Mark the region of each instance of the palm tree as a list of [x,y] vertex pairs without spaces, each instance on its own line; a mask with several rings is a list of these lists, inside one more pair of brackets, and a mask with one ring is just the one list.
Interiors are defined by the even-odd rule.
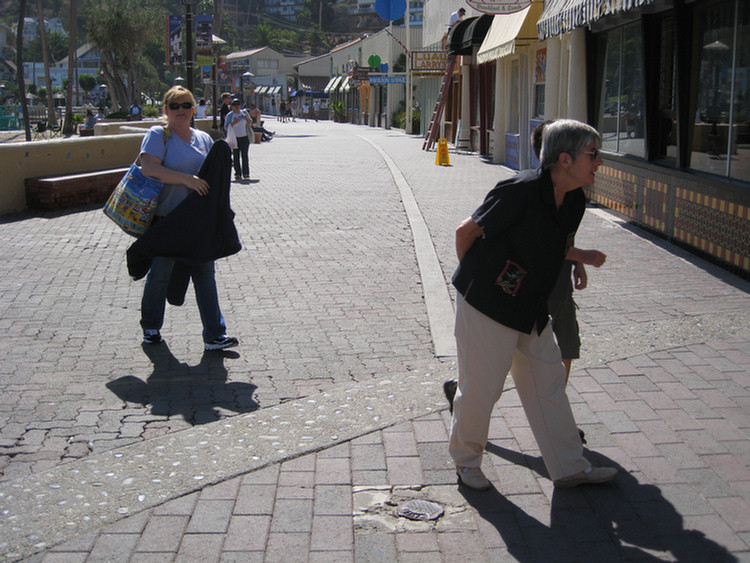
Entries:
[[49,53],[46,32],[46,27],[44,24],[43,1],[37,0],[37,8],[39,24],[39,30],[42,48],[42,54],[44,63],[46,87],[47,91],[48,121],[50,125],[56,125],[57,120],[52,93],[52,89],[49,65]]
[[28,106],[25,94],[26,94],[23,63],[23,30],[25,18],[26,6],[26,0],[19,0],[19,10],[17,31],[16,44],[17,83],[22,110],[26,141],[31,141],[31,131],[29,121],[29,117]]
[[77,4],[76,0],[70,0],[70,36],[68,66],[68,81],[67,90],[66,109],[63,127],[63,133],[70,136],[74,131],[74,127],[72,105],[72,101],[74,81],[74,69],[76,62],[75,57],[76,45],[75,34],[75,28],[77,9]]

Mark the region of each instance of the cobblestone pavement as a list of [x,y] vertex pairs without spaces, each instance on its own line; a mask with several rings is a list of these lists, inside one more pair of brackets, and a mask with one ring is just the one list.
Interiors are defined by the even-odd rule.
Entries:
[[[251,183],[232,183],[232,203],[244,251],[216,264],[222,310],[241,347],[222,353],[203,353],[195,303],[167,310],[164,347],[141,347],[138,314],[142,282],[129,281],[123,259],[129,240],[96,209],[3,217],[0,227],[6,266],[0,276],[0,324],[5,331],[0,369],[0,555],[7,561],[45,562],[434,561],[750,561],[750,284],[594,208],[585,217],[576,244],[608,253],[602,269],[589,269],[589,287],[577,296],[583,344],[568,390],[579,425],[586,431],[591,459],[623,469],[614,486],[553,490],[511,384],[496,408],[484,467],[496,488],[482,495],[457,488],[446,447],[449,418],[440,388],[443,378],[455,376],[454,358],[435,355],[435,337],[452,329],[429,315],[434,296],[418,249],[425,241],[414,220],[422,220],[446,284],[454,268],[453,229],[509,171],[472,155],[451,154],[451,167],[435,166],[433,153],[422,153],[421,140],[395,132],[341,124],[268,121],[278,134],[272,142],[251,146]],[[417,522],[395,515],[399,503],[416,499],[438,502],[446,511],[437,521]],[[408,194],[418,207],[409,211]]]

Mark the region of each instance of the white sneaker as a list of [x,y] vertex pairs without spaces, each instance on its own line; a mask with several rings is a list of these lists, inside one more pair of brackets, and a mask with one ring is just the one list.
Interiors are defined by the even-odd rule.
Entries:
[[457,466],[456,471],[459,481],[459,483],[470,489],[478,491],[485,491],[491,488],[492,485],[479,467],[461,467]]
[[591,466],[587,471],[583,471],[570,476],[555,480],[553,484],[557,488],[569,488],[578,486],[584,484],[596,484],[608,482],[612,480],[617,476],[618,470],[610,467],[595,467]]

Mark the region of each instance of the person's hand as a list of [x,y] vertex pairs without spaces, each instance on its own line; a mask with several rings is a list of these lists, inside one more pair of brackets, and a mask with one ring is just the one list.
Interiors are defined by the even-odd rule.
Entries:
[[598,268],[604,264],[606,260],[606,254],[600,251],[596,250],[581,250],[582,256],[581,262],[587,265],[591,265]]
[[187,175],[187,180],[188,181],[184,182],[186,186],[201,195],[206,195],[209,190],[209,184],[205,180],[200,178],[196,176]]
[[576,290],[582,290],[586,288],[587,284],[587,274],[584,266],[582,262],[576,262],[573,270],[574,286]]

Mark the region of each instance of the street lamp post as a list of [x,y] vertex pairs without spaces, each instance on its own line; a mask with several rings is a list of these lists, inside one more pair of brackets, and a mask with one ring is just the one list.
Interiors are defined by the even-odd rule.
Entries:
[[194,25],[193,14],[193,6],[197,5],[200,0],[182,0],[182,3],[185,5],[186,11],[184,35],[185,39],[185,58],[187,78],[187,89],[193,92],[194,70],[194,62],[193,29]]
[[219,110],[218,101],[218,60],[221,47],[226,44],[226,41],[212,34],[212,45],[214,56],[212,68],[212,130],[215,138],[219,138],[219,127],[217,119],[217,114]]
[[241,100],[244,105],[245,101],[245,93],[244,88],[245,80],[247,80],[255,76],[254,75],[254,74],[248,71],[247,71],[241,75],[240,80],[240,94]]

